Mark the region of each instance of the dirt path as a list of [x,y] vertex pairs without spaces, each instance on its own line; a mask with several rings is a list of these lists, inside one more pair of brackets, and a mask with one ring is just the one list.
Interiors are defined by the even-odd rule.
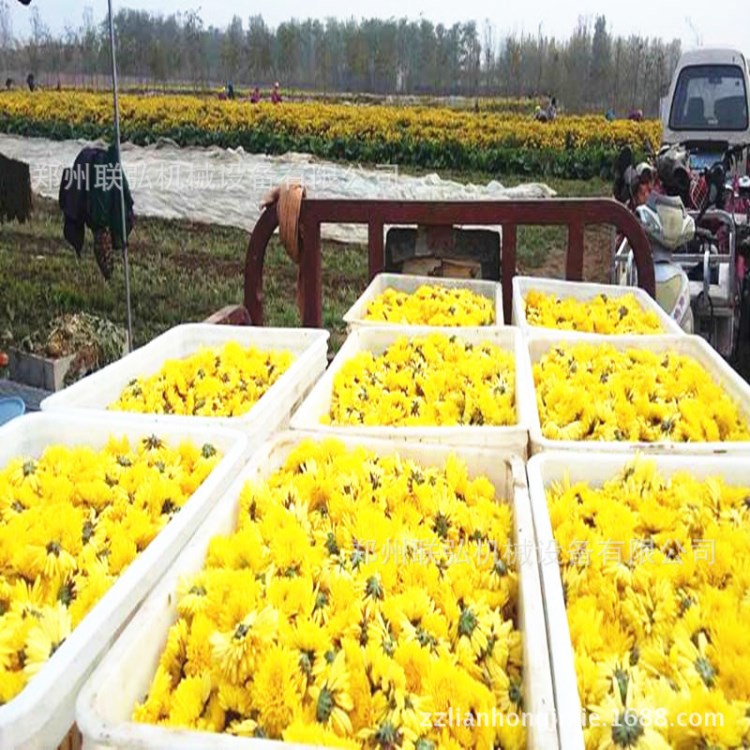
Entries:
[[[599,283],[610,283],[610,274],[612,238],[611,229],[606,226],[594,226],[587,229],[584,240],[585,249],[583,263],[583,277],[585,281]],[[518,264],[519,272],[524,274],[549,278],[563,279],[565,275],[567,240],[566,234],[562,230],[559,237],[546,246],[546,256],[541,264],[535,263],[533,259],[524,260],[523,254],[519,259]]]

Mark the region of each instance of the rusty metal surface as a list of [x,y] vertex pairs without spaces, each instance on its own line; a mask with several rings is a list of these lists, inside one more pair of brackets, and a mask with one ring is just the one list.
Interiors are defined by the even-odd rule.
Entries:
[[[633,250],[640,285],[653,297],[655,293],[654,269],[648,240],[638,221],[624,206],[610,199],[554,199],[511,201],[438,202],[417,201],[306,199],[302,205],[300,220],[303,247],[301,271],[305,286],[304,297],[303,326],[322,326],[322,296],[320,226],[324,223],[368,224],[368,269],[371,278],[384,268],[383,228],[387,225],[415,225],[433,228],[430,233],[434,238],[445,237],[445,228],[457,225],[503,226],[501,259],[504,311],[507,320],[511,317],[512,279],[516,272],[517,226],[559,225],[568,227],[569,236],[565,278],[578,281],[582,278],[585,226],[604,223],[613,226],[628,239]],[[263,325],[263,270],[266,247],[278,224],[275,206],[271,206],[262,214],[253,231],[248,248],[245,272],[245,305],[254,325]]]

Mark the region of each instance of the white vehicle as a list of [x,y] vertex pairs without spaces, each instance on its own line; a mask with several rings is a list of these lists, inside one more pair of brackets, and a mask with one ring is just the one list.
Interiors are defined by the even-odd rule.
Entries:
[[743,176],[748,170],[747,145],[750,141],[750,81],[747,60],[741,52],[729,49],[699,49],[685,52],[680,58],[671,83],[669,93],[662,101],[663,144],[684,144],[691,152],[691,168],[696,169],[705,168],[720,160],[726,151],[733,147],[740,147],[744,151],[734,164]]
[[[748,147],[750,143],[750,78],[746,57],[738,51],[727,49],[698,49],[682,54],[674,74],[668,96],[662,100],[662,147],[650,168],[657,177],[657,192],[674,197],[675,205],[661,206],[659,220],[667,207],[675,218],[680,216],[679,207],[684,205],[693,223],[693,235],[681,237],[679,244],[667,245],[659,238],[667,229],[654,219],[646,206],[638,206],[636,213],[651,239],[657,277],[657,301],[662,286],[661,305],[675,317],[683,305],[675,303],[675,290],[680,289],[679,299],[688,298],[695,332],[704,336],[725,358],[736,359],[739,350],[743,310],[746,306],[750,316],[750,275],[746,261],[750,208],[745,196],[748,170]],[[616,284],[633,284],[632,253],[626,242],[615,250],[612,279]],[[668,247],[669,253],[659,252],[660,245]],[[620,170],[624,176],[636,174]]]
[[[662,101],[663,144],[679,144],[687,149],[694,187],[696,175],[708,176],[713,166],[721,163],[726,186],[716,194],[722,196],[718,205],[696,202],[691,194],[691,212],[698,228],[696,241],[685,254],[676,253],[673,260],[689,274],[690,294],[697,329],[726,357],[738,352],[740,323],[748,289],[746,256],[750,211],[747,196],[750,168],[750,78],[747,59],[740,51],[729,49],[697,49],[682,54],[670,85],[669,95]],[[715,233],[713,239],[705,240],[706,233]]]

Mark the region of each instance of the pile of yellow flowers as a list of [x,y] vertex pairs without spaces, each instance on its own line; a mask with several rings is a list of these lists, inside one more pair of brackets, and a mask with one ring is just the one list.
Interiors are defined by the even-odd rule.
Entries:
[[87,447],[49,446],[38,460],[19,457],[0,470],[0,705],[8,702],[22,690],[129,565],[189,499],[220,459],[215,447],[207,444],[200,448],[186,442],[172,449],[155,436],[132,446],[127,439],[112,439],[100,452]]
[[424,285],[412,293],[408,293],[389,288],[372,301],[367,310],[366,319],[398,324],[444,326],[479,326],[492,325],[495,321],[494,302],[488,298],[466,289]]
[[632,292],[621,297],[611,298],[604,294],[600,294],[589,300],[578,300],[573,297],[562,299],[555,295],[530,290],[524,299],[526,318],[529,325],[547,328],[601,334],[657,334],[663,332],[663,327],[656,312],[644,310]]
[[600,440],[605,441],[684,442],[750,441],[750,430],[737,405],[693,358],[672,351],[658,353],[639,348],[620,351],[610,344],[576,344],[565,343],[552,348],[532,367],[543,436],[553,440]]
[[330,411],[323,421],[341,425],[400,426],[510,425],[517,424],[515,398],[515,362],[513,354],[489,343],[473,344],[464,342],[458,337],[436,333],[423,337],[400,337],[380,356],[368,351],[360,352],[346,362],[335,376]]
[[184,359],[167,361],[159,372],[149,377],[133,379],[109,408],[117,411],[214,417],[236,417],[247,413],[292,364],[294,358],[291,353],[283,351],[262,351],[252,347],[246,348],[235,342],[230,342],[220,349],[204,348]]
[[668,479],[660,475],[654,462],[639,459],[601,487],[566,483],[548,489],[548,502],[555,539],[560,551],[561,570],[579,690],[587,721],[585,732],[586,748],[630,748],[634,750],[678,748],[745,748],[750,746],[750,595],[750,487],[731,485],[718,477],[697,481],[685,472]]
[[284,466],[265,481],[247,485],[241,495],[236,532],[211,540],[202,572],[182,582],[177,605],[179,617],[171,629],[147,698],[133,713],[139,722],[342,748],[403,748],[411,750],[506,747],[525,748],[525,727],[501,721],[471,726],[445,720],[451,706],[463,714],[517,713],[522,700],[522,637],[517,625],[518,576],[509,554],[513,513],[507,504],[497,502],[493,485],[484,477],[469,479],[465,463],[450,458],[442,468],[422,466],[395,456],[378,456],[363,449],[347,450],[337,441],[303,442],[290,454]]

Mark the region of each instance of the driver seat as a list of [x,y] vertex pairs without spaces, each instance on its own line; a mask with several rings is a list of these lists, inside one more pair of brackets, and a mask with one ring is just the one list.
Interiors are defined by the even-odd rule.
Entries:
[[706,127],[705,111],[705,107],[703,99],[699,97],[693,97],[688,100],[687,105],[685,121],[685,125],[692,129],[700,129]]

